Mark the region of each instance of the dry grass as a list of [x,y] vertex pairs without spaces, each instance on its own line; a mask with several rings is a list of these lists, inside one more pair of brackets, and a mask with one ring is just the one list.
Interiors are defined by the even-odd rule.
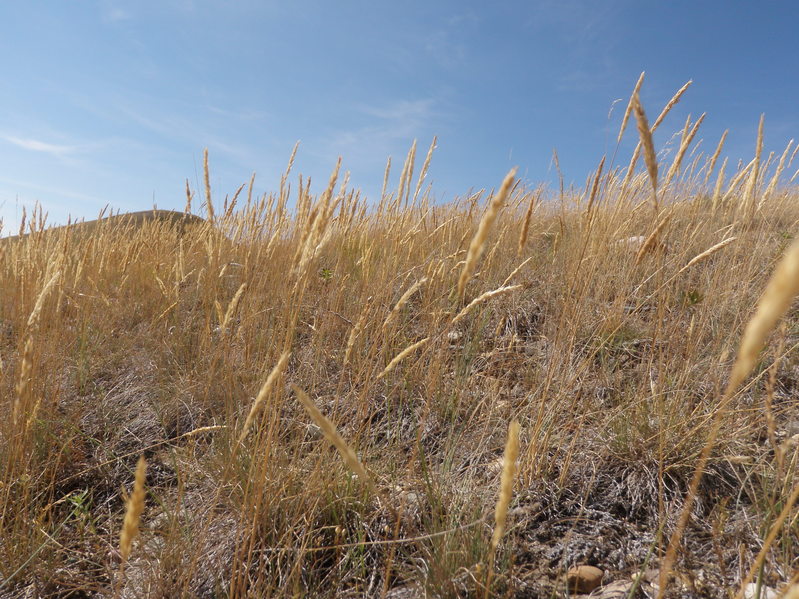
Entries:
[[491,228],[506,200],[514,181],[516,170],[515,167],[504,179],[498,193],[492,197],[469,247],[463,269],[457,285],[457,297],[463,302],[466,285],[471,277],[483,252],[488,235]]
[[658,178],[658,163],[654,146],[654,142],[646,116],[637,93],[633,95],[633,103],[640,139],[644,153],[644,158],[652,188],[654,211],[656,215],[658,211],[658,200],[657,196]]
[[145,496],[144,487],[146,472],[146,461],[142,455],[138,461],[135,474],[134,486],[131,494],[126,503],[126,509],[120,536],[120,554],[123,565],[129,559],[132,549],[132,544],[139,533],[140,518],[144,510],[144,502]]
[[[641,579],[639,592],[667,597],[734,596],[751,582],[783,591],[797,582],[799,425],[799,324],[796,319],[798,190],[780,181],[796,154],[790,147],[762,163],[762,130],[754,146],[757,158],[728,175],[726,157],[715,174],[724,139],[704,162],[689,158],[702,118],[681,128],[670,164],[659,164],[652,134],[685,91],[680,90],[650,128],[639,98],[641,76],[623,120],[636,117],[641,145],[623,167],[604,157],[583,190],[527,188],[508,174],[494,195],[482,193],[438,204],[425,184],[435,140],[415,177],[415,145],[391,190],[388,164],[382,197],[372,204],[339,179],[339,163],[318,196],[301,176],[296,190],[289,185],[292,156],[278,192],[259,198],[243,185],[227,201],[213,203],[207,157],[203,205],[211,224],[183,229],[176,220],[102,220],[85,236],[72,227],[0,243],[0,402],[8,417],[0,421],[0,597],[46,597],[566,597],[564,574],[583,562],[603,568],[606,582],[631,580],[637,572],[660,571]],[[39,211],[25,220],[36,229],[46,221]],[[136,459],[147,459],[147,492]],[[134,488],[127,506],[122,488]],[[646,169],[635,168],[641,150]]]

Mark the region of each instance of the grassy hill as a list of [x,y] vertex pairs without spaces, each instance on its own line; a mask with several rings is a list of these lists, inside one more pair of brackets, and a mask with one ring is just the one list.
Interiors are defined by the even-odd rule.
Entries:
[[796,462],[799,458],[799,322],[791,301],[799,283],[799,250],[792,243],[799,218],[799,191],[776,183],[793,155],[769,162],[760,157],[733,174],[711,157],[690,156],[694,125],[686,124],[680,146],[658,165],[645,115],[637,108],[644,169],[604,161],[582,189],[531,189],[498,172],[497,188],[437,205],[423,185],[430,154],[415,177],[415,148],[407,157],[398,187],[371,204],[343,184],[337,167],[324,194],[311,198],[302,182],[259,199],[241,188],[221,205],[204,196],[209,224],[179,233],[167,222],[97,229],[92,236],[69,236],[67,230],[0,245],[0,558],[0,597],[566,597],[568,569],[579,564],[595,565],[628,596],[723,597],[752,581],[783,590],[799,568]]

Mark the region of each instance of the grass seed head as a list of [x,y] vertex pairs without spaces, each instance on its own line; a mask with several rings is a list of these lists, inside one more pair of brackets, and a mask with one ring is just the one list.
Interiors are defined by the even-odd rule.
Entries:
[[672,109],[680,100],[682,96],[692,84],[692,80],[690,80],[682,86],[669,101],[659,115],[651,129],[651,132],[654,133]]
[[215,222],[214,207],[213,207],[211,190],[209,162],[208,150],[206,147],[204,150],[203,164],[204,172],[204,181],[205,189],[207,218],[212,224]]
[[431,337],[426,337],[412,344],[404,349],[392,359],[382,372],[378,376],[378,380],[384,377],[388,374],[404,359],[413,352],[427,344],[430,341]]
[[291,386],[300,402],[331,444],[336,448],[348,468],[353,472],[366,484],[373,489],[374,487],[373,481],[362,464],[357,457],[356,453],[346,442],[336,429],[335,425],[321,413],[307,394],[301,389],[295,385]]
[[517,169],[513,168],[506,176],[501,185],[499,192],[495,194],[481,220],[477,231],[470,244],[463,270],[460,276],[457,287],[457,294],[459,301],[463,301],[466,284],[471,277],[482,254],[487,237],[492,226],[512,187]]
[[284,370],[290,356],[290,352],[283,352],[278,361],[268,376],[261,388],[246,418],[239,438],[239,442],[243,442],[249,431],[255,418],[259,412],[279,377]]
[[512,497],[513,486],[516,473],[516,463],[519,453],[519,436],[520,426],[518,421],[514,420],[509,426],[508,435],[504,452],[499,496],[495,509],[495,525],[491,541],[492,552],[497,548],[505,529],[508,510]]
[[643,150],[644,158],[652,187],[655,207],[657,207],[658,167],[656,152],[655,152],[653,139],[643,107],[637,94],[634,98],[634,108],[638,130]]
[[788,310],[799,291],[799,238],[797,238],[787,250],[775,269],[758,303],[755,314],[749,321],[744,332],[726,391],[726,395],[731,395],[749,374],[757,362],[757,357],[767,338],[778,322]]
[[618,132],[617,143],[620,143],[626,128],[633,106],[633,98],[637,97],[645,76],[645,72],[642,72],[639,77],[635,85],[629,101],[624,113],[619,133]]
[[721,152],[728,134],[729,130],[727,128],[723,133],[718,144],[714,153],[710,159],[708,165],[707,171],[705,175],[704,183],[707,184],[711,176],[718,158]]
[[126,510],[122,529],[120,535],[120,553],[124,564],[129,559],[132,549],[132,544],[139,532],[140,519],[144,509],[145,492],[144,487],[146,475],[146,462],[143,456],[140,456],[136,468],[134,486],[133,490],[127,501]]

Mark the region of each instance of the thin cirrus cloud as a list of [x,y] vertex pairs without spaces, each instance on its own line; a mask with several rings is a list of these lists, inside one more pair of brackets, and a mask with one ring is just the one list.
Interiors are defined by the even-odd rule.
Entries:
[[425,98],[416,100],[400,100],[384,106],[360,105],[356,108],[361,112],[371,116],[390,121],[400,122],[410,120],[415,122],[427,120],[433,116],[436,100],[432,98]]
[[337,156],[344,158],[344,170],[351,171],[355,185],[370,198],[378,197],[387,159],[393,156],[393,163],[401,165],[414,139],[418,142],[417,153],[426,151],[434,134],[439,133],[442,120],[447,118],[442,102],[437,98],[402,99],[381,104],[356,104],[351,107],[351,113],[357,116],[358,126],[337,128],[328,132],[319,139],[304,141],[302,146],[313,156],[314,170],[325,174],[334,163]]
[[[212,124],[208,126],[198,124],[198,120],[161,110],[157,112],[149,111],[130,106],[125,106],[118,109],[121,115],[138,126],[145,128],[158,135],[160,139],[173,141],[177,139],[200,147],[205,146],[212,147],[227,154],[244,165],[250,166],[249,162],[254,154],[254,150],[243,140],[234,136],[226,136],[217,131]],[[260,120],[264,119],[264,114],[252,111],[239,114],[241,121]],[[209,111],[231,118],[235,112],[208,107]],[[227,111],[227,115],[221,114]]]
[[30,191],[58,196],[65,198],[101,204],[102,200],[96,196],[78,191],[70,190],[60,186],[38,184],[12,178],[0,177],[0,185],[7,186]]
[[114,0],[101,0],[99,7],[100,15],[103,21],[107,23],[116,23],[133,19],[133,14],[130,12],[129,7],[122,3]]
[[7,142],[25,150],[47,154],[59,158],[63,158],[72,155],[79,149],[78,146],[54,144],[30,138],[23,138],[4,134],[1,138]]
[[367,166],[377,163],[383,163],[390,154],[399,150],[407,152],[407,148],[398,148],[397,144],[407,142],[412,139],[423,136],[439,116],[438,101],[432,97],[413,100],[400,100],[383,105],[368,105],[362,104],[354,106],[354,112],[369,118],[367,123],[359,127],[342,129],[332,132],[321,144],[327,151],[323,153],[344,155],[350,160],[354,160]]
[[109,22],[117,22],[124,21],[132,19],[132,15],[127,11],[118,7],[114,7],[107,11],[103,16]]

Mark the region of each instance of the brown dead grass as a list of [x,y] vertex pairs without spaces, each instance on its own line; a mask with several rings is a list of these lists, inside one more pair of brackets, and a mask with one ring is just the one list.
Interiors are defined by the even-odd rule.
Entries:
[[[791,163],[786,149],[773,174],[762,164],[710,180],[719,152],[702,164],[672,163],[667,185],[659,186],[657,155],[637,92],[632,102],[644,147],[645,173],[602,163],[585,190],[551,195],[506,181],[495,196],[479,194],[438,205],[423,187],[433,146],[414,185],[412,148],[395,191],[386,188],[376,207],[338,180],[338,166],[318,198],[301,179],[295,202],[285,181],[274,195],[218,204],[214,224],[183,231],[168,221],[140,227],[99,227],[88,236],[61,231],[0,244],[0,400],[7,416],[0,424],[0,596],[105,596],[152,597],[565,596],[564,574],[573,564],[590,563],[606,570],[605,581],[628,581],[637,572],[660,567],[663,596],[729,596],[751,578],[781,589],[799,566],[797,506],[799,335],[788,266],[775,267],[796,232],[798,191],[772,182]],[[123,488],[131,488],[141,454],[148,463],[135,548],[121,556],[115,547],[126,518]],[[680,157],[686,156],[697,128],[685,126]],[[772,329],[781,317],[784,325],[771,343]]]

